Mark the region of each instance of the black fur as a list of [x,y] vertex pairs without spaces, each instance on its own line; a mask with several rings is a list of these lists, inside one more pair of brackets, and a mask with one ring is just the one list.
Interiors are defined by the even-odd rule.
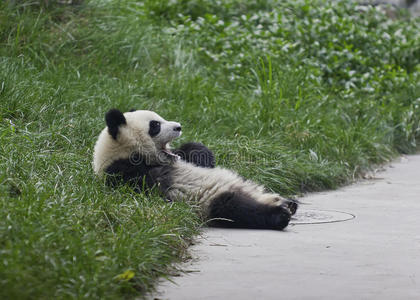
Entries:
[[[259,203],[250,196],[240,191],[234,191],[223,193],[213,200],[210,206],[210,219],[212,219],[209,225],[216,226],[239,228],[268,229],[272,229],[281,230],[287,226],[290,220],[291,216],[290,210],[284,206],[272,206]],[[215,219],[215,218],[229,219],[225,220]]]
[[105,120],[107,125],[109,134],[113,137],[112,138],[116,139],[118,134],[119,128],[120,125],[124,125],[126,124],[126,120],[123,114],[123,113],[116,109],[112,109],[107,112],[105,116]]
[[152,138],[153,137],[160,133],[161,129],[161,123],[158,121],[153,120],[149,122],[149,134]]
[[189,142],[184,144],[179,148],[173,151],[173,152],[179,156],[184,160],[191,163],[195,164],[196,166],[208,168],[215,168],[215,161],[214,154],[207,147],[200,143],[193,142]]
[[162,193],[167,190],[171,185],[170,166],[154,166],[147,165],[145,160],[138,154],[133,154],[129,159],[120,159],[115,161],[106,169],[107,179],[107,183],[112,186],[115,186],[121,183],[132,185],[138,192],[148,191],[157,186]]
[[[150,165],[146,164],[146,160],[138,153],[133,153],[129,158],[116,160],[111,165],[107,167],[105,171],[108,176],[107,179],[107,183],[112,186],[115,186],[122,183],[126,183],[130,184],[140,192],[152,189],[153,187],[158,186],[161,191],[164,192],[169,189],[172,183],[171,176],[171,165]],[[188,155],[180,155],[182,159],[195,163],[198,166],[214,168],[214,157],[212,152],[201,143],[188,143],[181,146],[184,151],[180,152]]]

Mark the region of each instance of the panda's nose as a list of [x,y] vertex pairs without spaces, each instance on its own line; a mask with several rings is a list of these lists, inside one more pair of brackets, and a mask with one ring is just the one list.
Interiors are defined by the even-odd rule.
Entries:
[[172,129],[175,131],[176,131],[180,132],[182,128],[180,127],[182,126],[177,126]]

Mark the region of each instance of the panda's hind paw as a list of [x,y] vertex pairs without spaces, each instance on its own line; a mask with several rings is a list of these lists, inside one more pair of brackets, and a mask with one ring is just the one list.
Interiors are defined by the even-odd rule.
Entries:
[[287,199],[284,205],[287,207],[291,214],[292,215],[294,215],[296,212],[299,206],[298,203],[300,203],[296,200],[291,199]]
[[288,207],[286,206],[279,206],[273,209],[275,210],[271,212],[271,217],[268,218],[269,228],[281,230],[285,228],[288,224],[291,218],[291,213]]

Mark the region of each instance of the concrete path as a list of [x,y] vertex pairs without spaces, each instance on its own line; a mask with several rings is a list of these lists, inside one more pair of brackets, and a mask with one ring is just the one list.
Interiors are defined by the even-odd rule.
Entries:
[[353,300],[362,299],[420,299],[420,156],[407,156],[394,163],[383,172],[377,173],[375,179],[363,181],[336,191],[310,194],[300,200],[307,204],[301,206],[302,210],[334,210],[354,214],[356,218],[344,222],[302,225],[291,225],[285,232],[249,230],[205,229],[203,236],[191,250],[194,260],[180,267],[189,272],[181,277],[171,278],[175,283],[163,282],[158,293],[152,296],[158,299],[183,300],[194,299],[300,299],[349,299]]

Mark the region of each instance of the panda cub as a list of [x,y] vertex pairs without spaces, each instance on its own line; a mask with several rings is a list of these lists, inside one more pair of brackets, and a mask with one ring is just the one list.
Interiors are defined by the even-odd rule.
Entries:
[[170,150],[170,144],[173,140],[181,135],[181,126],[178,122],[166,121],[153,111],[139,110],[123,113],[116,109],[112,109],[105,114],[106,127],[100,134],[95,146],[93,160],[94,171],[98,176],[107,175],[107,183],[113,186],[121,182],[131,184],[138,192],[148,191],[154,187],[166,198],[171,201],[187,201],[198,205],[203,216],[213,226],[281,230],[287,226],[292,215],[296,212],[297,206],[295,202],[287,200],[277,194],[267,192],[262,186],[243,178],[233,171],[215,166],[213,153],[203,145],[199,143],[188,143],[175,150]]

